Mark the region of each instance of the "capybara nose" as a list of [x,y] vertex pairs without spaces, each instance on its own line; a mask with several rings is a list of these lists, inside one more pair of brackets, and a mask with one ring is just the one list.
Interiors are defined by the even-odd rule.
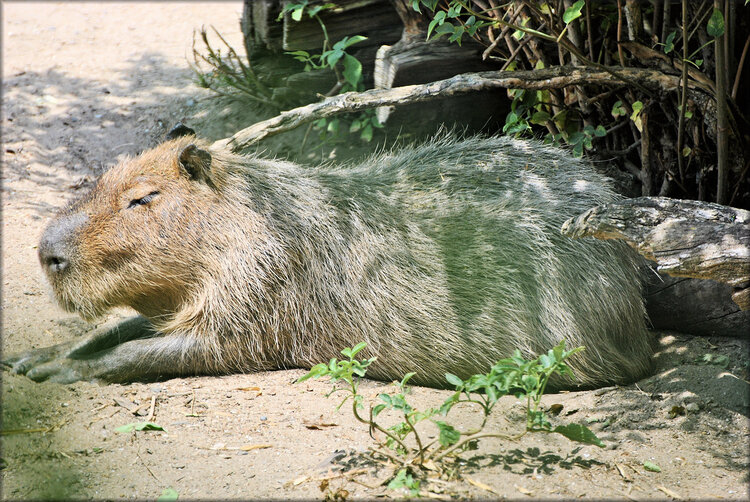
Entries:
[[46,251],[40,251],[40,260],[43,266],[47,268],[51,273],[57,273],[61,272],[67,268],[69,263],[68,259],[53,252]]
[[59,273],[63,271],[68,267],[69,263],[65,247],[61,241],[55,239],[46,231],[39,245],[38,250],[40,262],[45,269],[51,273]]
[[38,247],[38,254],[41,265],[51,274],[57,274],[62,272],[69,267],[74,245],[76,234],[84,224],[88,221],[88,217],[84,214],[80,213],[75,213],[54,220],[47,228],[42,237]]

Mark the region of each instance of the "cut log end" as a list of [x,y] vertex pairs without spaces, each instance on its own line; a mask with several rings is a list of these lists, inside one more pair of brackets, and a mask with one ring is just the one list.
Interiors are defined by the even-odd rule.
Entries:
[[646,258],[656,262],[658,270],[673,276],[715,280],[741,289],[731,296],[742,310],[750,310],[750,294],[746,286],[750,281],[750,212],[744,210],[706,202],[670,199],[661,197],[641,197],[595,207],[578,216],[565,222],[561,229],[563,234],[573,238],[591,236],[600,239],[622,239]]
[[732,299],[741,309],[746,311],[750,310],[750,286],[745,288],[736,290],[732,295]]

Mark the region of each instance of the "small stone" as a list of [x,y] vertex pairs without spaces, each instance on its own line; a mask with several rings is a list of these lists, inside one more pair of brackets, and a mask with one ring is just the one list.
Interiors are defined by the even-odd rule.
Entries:
[[700,410],[700,405],[697,403],[693,402],[686,404],[685,409],[689,412],[696,412]]

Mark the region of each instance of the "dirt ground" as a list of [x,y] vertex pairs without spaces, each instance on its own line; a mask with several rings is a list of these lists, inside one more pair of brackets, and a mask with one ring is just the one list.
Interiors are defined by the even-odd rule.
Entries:
[[[181,499],[319,499],[336,493],[354,498],[401,497],[405,492],[386,489],[389,469],[365,462],[362,455],[373,443],[366,429],[324,395],[329,385],[317,381],[292,384],[304,371],[296,370],[243,375],[187,378],[147,384],[118,385],[37,383],[2,371],[2,498],[7,499],[68,498],[157,498],[167,487],[176,490]],[[214,3],[5,2],[3,6],[2,201],[2,348],[4,354],[60,343],[90,331],[92,326],[58,308],[51,299],[36,258],[36,245],[46,220],[119,158],[152,146],[174,122],[184,120],[215,139],[239,126],[222,118],[208,92],[195,87],[186,61],[195,27],[214,25],[240,48],[239,19],[242,1]],[[431,480],[422,486],[422,496],[434,498],[748,499],[749,429],[748,416],[750,398],[748,340],[690,337],[660,332],[655,375],[631,386],[548,395],[543,403],[564,406],[555,423],[586,422],[605,443],[607,448],[581,447],[561,437],[527,436],[516,442],[483,439],[478,450],[464,452],[460,480]],[[511,397],[504,399],[490,422],[490,430],[518,431],[520,403]],[[410,397],[417,406],[439,405],[449,392],[415,387]],[[146,419],[148,415],[165,430],[117,433],[115,427]],[[462,410],[450,421],[461,428],[476,423],[477,412]],[[362,383],[363,395],[374,399],[387,384],[369,381]],[[647,471],[643,463],[657,463],[662,472]],[[686,413],[669,418],[675,406]]]

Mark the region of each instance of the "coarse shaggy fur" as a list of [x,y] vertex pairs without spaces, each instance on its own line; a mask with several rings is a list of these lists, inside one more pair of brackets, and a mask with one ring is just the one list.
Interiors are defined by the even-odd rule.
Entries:
[[[646,328],[637,255],[622,242],[568,239],[559,232],[564,220],[617,198],[607,179],[563,151],[537,142],[498,138],[455,139],[444,135],[424,144],[374,156],[356,165],[304,167],[287,162],[232,154],[189,136],[170,141],[105,173],[91,194],[73,206],[49,229],[70,227],[69,221],[79,221],[66,244],[74,257],[68,275],[50,279],[61,305],[92,318],[117,305],[130,305],[150,320],[164,340],[150,349],[155,362],[160,352],[181,354],[160,372],[176,374],[239,372],[314,365],[340,355],[341,348],[367,342],[363,357],[377,356],[367,375],[390,381],[414,370],[413,383],[443,386],[446,371],[463,377],[483,371],[518,347],[525,355],[538,354],[565,340],[568,347],[586,346],[570,363],[580,385],[588,387],[632,381],[648,373],[652,339]],[[192,144],[211,156],[194,157],[188,174],[177,157]],[[148,352],[137,362],[145,372],[152,363]],[[154,200],[134,207],[130,200],[143,201],[146,194]]]

